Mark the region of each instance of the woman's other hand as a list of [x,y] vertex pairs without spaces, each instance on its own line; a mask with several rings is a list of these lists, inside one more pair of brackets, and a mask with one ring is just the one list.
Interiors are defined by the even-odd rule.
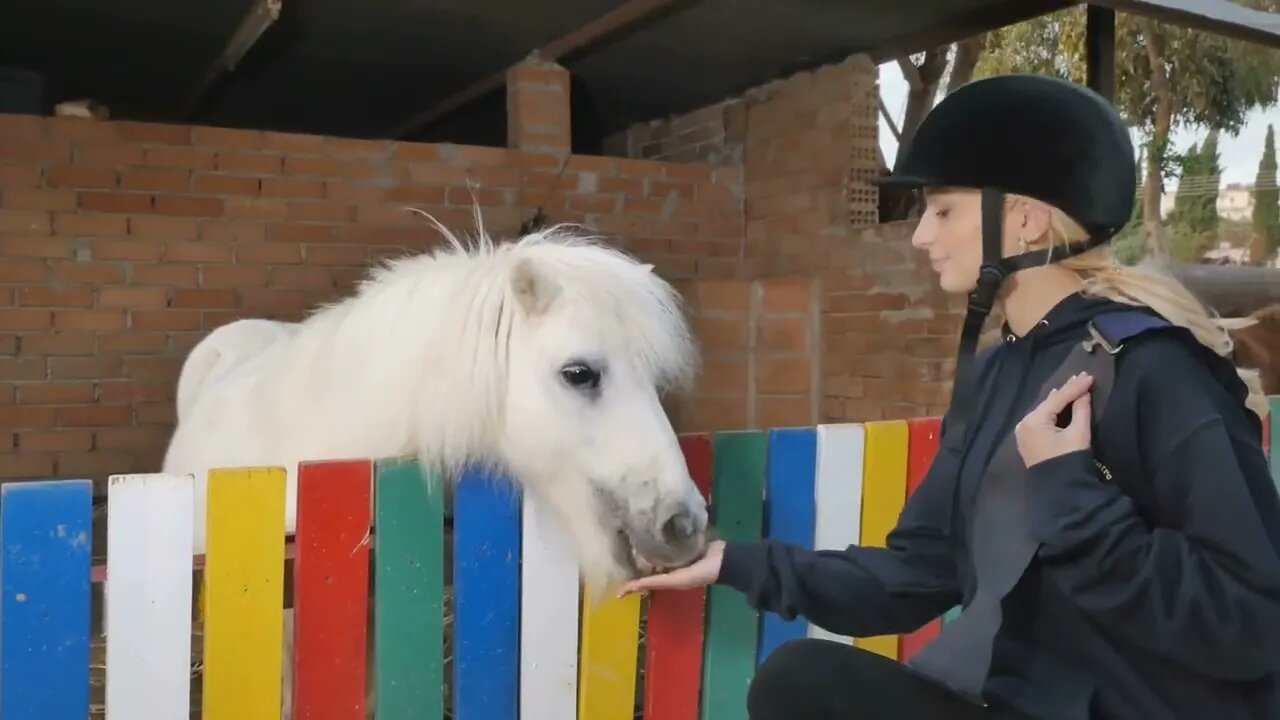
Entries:
[[[1094,379],[1086,373],[1080,373],[1070,378],[1062,387],[1052,390],[1044,401],[1024,417],[1015,428],[1017,446],[1026,466],[1029,467],[1061,455],[1091,448],[1091,424],[1092,416],[1089,391]],[[1057,418],[1069,405],[1072,410],[1072,421],[1064,428],[1057,427]]]
[[629,594],[658,589],[689,589],[706,586],[714,583],[719,577],[725,541],[715,540],[708,544],[706,553],[699,560],[688,566],[665,573],[643,577],[624,584],[618,590],[617,597],[623,597]]

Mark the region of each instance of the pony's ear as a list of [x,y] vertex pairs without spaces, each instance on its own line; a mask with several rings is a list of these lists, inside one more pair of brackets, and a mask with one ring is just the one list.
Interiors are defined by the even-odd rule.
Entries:
[[652,264],[642,264],[641,266],[645,271],[649,272],[653,272],[655,266]]
[[527,315],[534,316],[544,313],[558,297],[561,289],[558,283],[528,259],[521,259],[515,267],[512,278],[513,291],[522,309]]

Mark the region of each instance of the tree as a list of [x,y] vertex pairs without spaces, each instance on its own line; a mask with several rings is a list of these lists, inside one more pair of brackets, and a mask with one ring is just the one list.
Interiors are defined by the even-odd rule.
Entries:
[[1181,176],[1176,195],[1174,209],[1169,218],[1169,234],[1170,254],[1175,261],[1197,264],[1205,251],[1217,246],[1218,238],[1219,217],[1217,207],[1221,175],[1218,150],[1218,131],[1210,132],[1202,145],[1194,146],[1182,156]]
[[[1168,148],[1170,132],[1181,125],[1202,126],[1236,135],[1250,110],[1274,104],[1280,87],[1280,53],[1253,43],[1228,39],[1211,33],[1168,25],[1140,16],[1118,13],[1116,19],[1115,104],[1128,124],[1138,129],[1147,153],[1143,176],[1142,214],[1150,250],[1163,256],[1168,254],[1160,217],[1163,180],[1179,160]],[[993,31],[975,71],[975,77],[1012,72],[1043,73],[1085,83],[1085,5],[1080,5]],[[1280,10],[1280,0],[1240,0],[1240,4],[1269,11]]]
[[1277,160],[1274,127],[1269,124],[1265,138],[1265,143],[1254,187],[1254,207],[1252,217],[1252,224],[1254,243],[1253,259],[1264,262],[1273,258],[1280,245],[1280,188],[1277,188]]

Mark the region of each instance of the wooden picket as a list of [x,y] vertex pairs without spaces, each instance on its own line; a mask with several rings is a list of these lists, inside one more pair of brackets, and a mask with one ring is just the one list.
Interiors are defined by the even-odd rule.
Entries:
[[[808,636],[852,642],[903,662],[929,642],[958,608],[908,634],[851,640],[801,621],[753,611],[740,594],[725,587],[653,593],[648,600],[583,594],[569,544],[547,510],[506,479],[476,470],[464,474],[454,491],[452,674],[445,663],[447,601],[443,478],[408,459],[310,461],[299,466],[297,533],[290,545],[284,534],[285,476],[282,468],[223,468],[208,476],[207,554],[194,555],[194,483],[187,477],[158,474],[112,476],[108,485],[108,572],[89,566],[91,483],[81,479],[0,485],[0,715],[6,720],[87,717],[90,582],[105,578],[106,698],[107,718],[184,717],[188,714],[192,567],[205,569],[203,719],[275,717],[281,701],[283,560],[295,557],[293,709],[296,718],[363,719],[366,684],[377,686],[378,719],[442,718],[447,704],[459,720],[630,719],[639,696],[645,720],[744,719],[747,687],[759,663],[787,641]],[[938,417],[684,435],[679,445],[722,538],[747,541],[763,537],[819,550],[883,544],[903,507],[924,478],[940,443]],[[1280,426],[1268,421],[1264,438],[1275,480],[1280,486]],[[369,572],[374,576],[373,635],[368,635]],[[643,677],[637,640],[646,621]],[[368,643],[374,643],[374,674],[367,675]]]

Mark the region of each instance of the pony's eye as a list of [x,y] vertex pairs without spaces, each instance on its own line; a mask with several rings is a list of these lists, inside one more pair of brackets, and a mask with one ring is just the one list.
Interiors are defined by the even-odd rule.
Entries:
[[576,388],[591,389],[599,387],[600,375],[598,371],[586,365],[580,364],[572,364],[561,369],[561,374],[565,381],[571,386]]

